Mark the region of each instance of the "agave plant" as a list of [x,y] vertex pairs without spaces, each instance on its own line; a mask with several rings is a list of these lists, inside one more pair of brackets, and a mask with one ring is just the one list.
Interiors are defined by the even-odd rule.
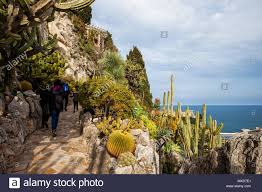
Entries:
[[11,71],[6,69],[8,64],[22,53],[26,51],[27,58],[41,51],[44,52],[53,48],[56,44],[56,38],[52,37],[48,42],[42,42],[42,40],[39,29],[39,24],[44,22],[53,15],[54,11],[64,10],[69,9],[74,10],[81,9],[92,4],[95,0],[74,0],[66,2],[56,2],[52,0],[41,0],[37,1],[33,0],[0,0],[0,68],[0,80],[2,85],[5,84],[5,86],[13,81],[15,77],[15,67],[13,67]]

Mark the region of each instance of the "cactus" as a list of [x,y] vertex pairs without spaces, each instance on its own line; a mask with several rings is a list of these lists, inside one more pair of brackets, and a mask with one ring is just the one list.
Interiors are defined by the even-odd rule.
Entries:
[[193,149],[195,157],[198,157],[198,149],[199,145],[198,147],[199,137],[199,133],[200,119],[200,115],[198,111],[196,114],[196,119],[194,133],[194,144]]
[[32,90],[32,84],[29,82],[25,80],[24,79],[21,83],[20,81],[21,86],[21,90],[24,92],[30,90]]
[[203,156],[204,150],[205,138],[206,134],[205,136],[206,130],[206,106],[205,103],[202,107],[202,113],[201,132],[200,147],[200,156]]
[[174,77],[175,76],[171,75],[171,86],[170,84],[171,88],[171,91],[170,89],[171,93],[171,100],[170,104],[171,110],[171,114],[173,114],[173,108],[174,94]]
[[135,149],[135,142],[134,138],[130,133],[119,130],[115,130],[117,131],[113,131],[109,136],[106,146],[108,151],[112,156],[117,157],[122,153],[129,152],[133,153]]
[[170,95],[171,97],[170,92],[171,91],[168,91],[167,104],[167,111],[169,114],[170,111],[170,107],[171,99]]
[[137,161],[134,155],[130,152],[125,152],[127,153],[121,153],[118,158],[118,164],[121,168],[122,167],[128,166],[136,164]]
[[163,101],[163,111],[166,112],[166,92],[164,92]]
[[55,3],[55,8],[62,9],[62,10],[67,9],[80,9],[88,6],[92,4],[95,0],[74,0],[72,1],[59,3]]
[[181,103],[179,101],[178,104],[177,110],[180,115],[182,111],[181,107]]

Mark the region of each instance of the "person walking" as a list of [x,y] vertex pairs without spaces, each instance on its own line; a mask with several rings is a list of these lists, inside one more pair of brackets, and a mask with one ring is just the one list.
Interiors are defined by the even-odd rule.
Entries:
[[48,127],[48,120],[50,115],[51,97],[51,96],[48,89],[43,89],[39,88],[40,98],[41,98],[40,103],[42,110],[42,128],[46,127],[47,129]]
[[51,121],[52,127],[52,133],[53,137],[56,137],[56,132],[59,119],[59,115],[62,110],[63,112],[63,98],[64,100],[63,93],[64,93],[62,84],[60,80],[56,80],[50,90],[51,92],[51,111],[52,123]]
[[78,103],[79,103],[78,99],[78,95],[79,91],[78,90],[78,86],[77,89],[73,89],[73,96],[72,94],[73,99],[74,109],[74,114],[76,110],[77,112],[78,110]]
[[65,81],[63,84],[64,98],[65,104],[64,108],[66,112],[67,110],[68,103],[70,91],[69,89],[69,86]]

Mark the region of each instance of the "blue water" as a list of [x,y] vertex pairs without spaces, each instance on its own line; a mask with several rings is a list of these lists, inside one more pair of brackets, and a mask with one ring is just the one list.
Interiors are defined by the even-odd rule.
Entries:
[[[223,132],[229,132],[227,133],[238,132],[244,128],[254,129],[257,127],[262,127],[262,105],[256,106],[251,106],[253,105],[247,106],[233,106],[211,105],[207,105],[207,115],[211,114],[213,118],[213,119],[217,119],[218,123],[222,122],[224,123],[224,127],[222,131]],[[200,111],[201,114],[202,112],[202,106],[189,106],[190,109],[196,111]],[[183,112],[186,108],[186,106],[182,106],[182,107]]]

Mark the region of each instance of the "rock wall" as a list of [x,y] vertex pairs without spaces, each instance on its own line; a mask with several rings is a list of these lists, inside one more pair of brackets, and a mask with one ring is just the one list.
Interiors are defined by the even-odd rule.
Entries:
[[9,104],[8,107],[7,115],[5,116],[0,115],[0,173],[7,173],[14,168],[10,166],[17,156],[23,153],[24,147],[23,145],[27,136],[32,133],[41,126],[42,122],[41,119],[42,115],[42,111],[39,102],[40,99],[38,95],[34,94],[31,90],[23,93],[18,93]]
[[226,143],[222,148],[211,151],[205,158],[198,159],[197,161],[193,161],[184,160],[181,156],[177,154],[173,155],[169,161],[177,162],[174,166],[175,173],[184,174],[262,174],[262,129],[257,129],[252,131],[244,132],[238,134],[226,142]]
[[134,164],[129,166],[125,166],[121,165],[119,161],[108,153],[106,147],[106,138],[100,138],[100,131],[96,128],[95,124],[91,122],[91,114],[87,113],[83,115],[82,121],[83,137],[83,141],[88,147],[88,161],[89,165],[88,170],[89,173],[100,174],[159,174],[159,157],[156,151],[155,143],[150,139],[148,132],[139,129],[135,129],[131,130],[131,133],[134,137],[136,141],[136,149],[134,155],[136,160]]
[[[42,32],[41,35],[43,40],[44,38],[46,41],[48,36],[53,36],[57,35],[58,42],[57,47],[60,51],[66,60],[67,64],[66,75],[72,76],[76,79],[80,79],[89,75],[95,70],[96,64],[85,52],[81,50],[79,45],[79,41],[78,28],[77,30],[69,17],[68,13],[64,12],[55,12],[53,21],[41,24],[40,28]],[[86,34],[82,34],[87,38],[88,36],[88,30],[94,30],[98,31],[100,35],[96,38],[98,38],[97,43],[95,47],[97,51],[97,56],[101,55],[104,50],[104,45],[105,31],[96,27],[92,27],[87,25],[86,28]]]

